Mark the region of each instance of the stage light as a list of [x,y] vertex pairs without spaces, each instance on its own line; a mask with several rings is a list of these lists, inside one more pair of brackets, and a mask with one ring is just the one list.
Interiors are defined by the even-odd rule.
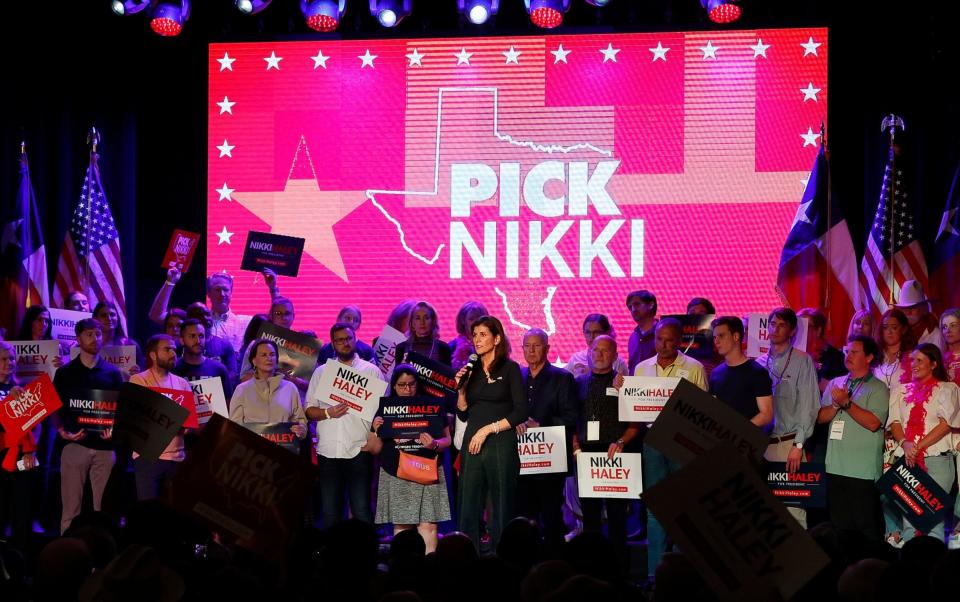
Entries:
[[701,4],[706,10],[711,21],[722,24],[731,23],[738,20],[741,17],[742,11],[741,7],[735,3],[740,0],[701,0]]
[[525,4],[532,23],[539,27],[549,29],[557,27],[562,23],[563,17],[563,13],[569,9],[570,4],[570,0],[525,0]]
[[241,13],[248,14],[257,14],[269,6],[272,0],[236,0],[235,3],[237,8]]
[[346,7],[346,0],[300,0],[301,11],[305,19],[308,26],[315,31],[328,32],[336,30],[343,15]]
[[162,0],[155,3],[152,9],[150,25],[152,30],[159,35],[166,37],[175,36],[179,35],[182,30],[183,24],[188,20],[190,11],[190,4],[189,0],[170,1]]
[[609,4],[610,0],[586,0],[587,3],[594,6],[599,7],[604,7]]
[[499,7],[499,0],[458,0],[458,10],[472,23],[478,25],[485,23],[491,15],[495,15],[498,11]]
[[412,12],[412,0],[370,0],[369,4],[371,15],[375,16],[382,26],[390,28],[396,26],[401,20]]
[[111,7],[114,13],[121,16],[134,14],[138,13],[150,5],[150,0],[127,0],[123,1],[119,0],[113,0],[111,3]]

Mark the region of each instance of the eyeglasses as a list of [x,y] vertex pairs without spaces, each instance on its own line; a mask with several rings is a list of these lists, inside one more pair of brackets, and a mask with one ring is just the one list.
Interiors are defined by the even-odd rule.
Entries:
[[333,343],[342,345],[350,342],[353,341],[353,337],[339,337],[333,339]]
[[290,311],[274,311],[273,310],[272,315],[276,317],[285,317],[294,315],[294,312]]
[[416,389],[417,385],[416,381],[412,382],[406,383],[397,382],[395,386],[397,389],[401,389],[412,390]]

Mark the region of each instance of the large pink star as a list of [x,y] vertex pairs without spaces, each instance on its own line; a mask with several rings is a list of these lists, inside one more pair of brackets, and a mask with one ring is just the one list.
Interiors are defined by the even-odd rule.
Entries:
[[271,231],[278,234],[305,238],[304,251],[344,281],[349,282],[334,232],[332,227],[366,200],[363,191],[326,191],[319,188],[316,179],[288,179],[282,191],[235,192],[232,198],[271,226]]

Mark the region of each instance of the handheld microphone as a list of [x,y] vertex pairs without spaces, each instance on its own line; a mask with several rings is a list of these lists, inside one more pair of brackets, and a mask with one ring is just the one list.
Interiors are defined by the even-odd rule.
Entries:
[[457,390],[460,390],[464,388],[469,380],[472,372],[479,357],[475,352],[469,356],[467,364],[465,366],[466,371],[465,371],[457,385]]

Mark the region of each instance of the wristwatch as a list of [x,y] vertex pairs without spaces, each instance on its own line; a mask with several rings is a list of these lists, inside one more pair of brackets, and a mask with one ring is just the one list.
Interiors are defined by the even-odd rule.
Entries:
[[624,447],[624,440],[621,438],[620,438],[616,440],[617,445],[622,448]]
[[801,442],[796,442],[794,445],[796,448],[802,450],[803,448],[803,443]]

